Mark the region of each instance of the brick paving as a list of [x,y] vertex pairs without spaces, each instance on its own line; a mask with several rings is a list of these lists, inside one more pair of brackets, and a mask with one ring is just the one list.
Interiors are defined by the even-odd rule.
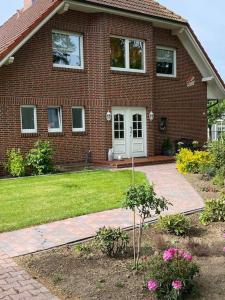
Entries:
[[[123,209],[117,209],[108,211],[72,218],[69,219],[41,225],[19,230],[0,234],[0,251],[7,253],[10,257],[14,257],[38,251],[47,249],[65,244],[78,241],[93,236],[98,228],[105,226],[118,226],[125,228],[132,226],[132,216],[131,212]],[[167,213],[185,212],[200,209],[204,206],[202,198],[200,196],[185,179],[182,175],[178,173],[175,167],[175,164],[166,164],[162,165],[158,165],[139,167],[135,169],[145,172],[150,182],[154,183],[156,192],[161,195],[167,198],[173,205]]]
[[48,289],[41,284],[35,280],[24,270],[14,262],[12,258],[9,258],[7,254],[0,252],[0,300],[29,300],[33,299],[38,300],[60,300],[51,294]]

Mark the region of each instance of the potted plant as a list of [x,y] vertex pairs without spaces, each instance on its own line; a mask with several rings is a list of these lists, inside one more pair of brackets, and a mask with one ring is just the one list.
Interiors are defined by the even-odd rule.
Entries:
[[162,144],[162,155],[171,156],[174,154],[173,148],[173,144],[170,138],[168,137],[165,139],[164,140]]

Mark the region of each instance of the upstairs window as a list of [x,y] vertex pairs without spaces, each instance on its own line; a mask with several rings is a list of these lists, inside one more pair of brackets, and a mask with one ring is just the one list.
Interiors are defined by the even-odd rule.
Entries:
[[176,50],[174,49],[162,47],[157,47],[156,52],[157,53],[156,60],[156,71],[158,76],[172,77],[176,77]]
[[21,116],[21,132],[24,133],[37,133],[37,119],[36,110],[36,106],[27,105],[25,106],[21,106],[20,110]]
[[73,107],[72,110],[72,131],[75,132],[84,132],[85,130],[85,112],[83,107]]
[[48,132],[62,132],[62,114],[61,107],[48,107]]
[[124,71],[137,72],[145,72],[145,42],[141,40],[132,39],[116,37],[112,36],[110,39],[111,51],[111,69],[114,70]]
[[58,31],[54,31],[52,34],[53,52],[53,65],[57,67],[71,68],[78,69],[83,69],[84,65],[83,60],[83,36],[78,34],[62,32]]

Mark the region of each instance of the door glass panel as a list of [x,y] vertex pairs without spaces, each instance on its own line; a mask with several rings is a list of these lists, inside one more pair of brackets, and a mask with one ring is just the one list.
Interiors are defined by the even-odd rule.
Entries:
[[117,139],[124,139],[124,134],[125,136],[124,129],[124,115],[120,114],[115,114],[114,117],[114,138]]
[[133,115],[133,138],[141,138],[143,137],[142,124],[142,115],[140,114],[137,114]]

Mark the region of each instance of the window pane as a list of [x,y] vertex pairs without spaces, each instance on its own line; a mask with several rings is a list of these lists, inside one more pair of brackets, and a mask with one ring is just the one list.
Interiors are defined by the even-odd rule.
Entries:
[[83,121],[82,108],[73,108],[72,110],[73,124],[73,128],[76,129],[82,129],[83,127]]
[[31,130],[33,129],[34,131],[35,127],[34,112],[34,107],[23,107],[21,108],[22,120],[22,129],[25,130]]
[[133,40],[129,42],[130,56],[130,68],[132,69],[136,69],[140,70],[144,69],[143,63],[144,47],[144,43],[140,41],[134,40]]
[[81,37],[77,35],[71,34],[53,33],[53,62],[54,64],[67,65],[77,67],[81,67],[81,62],[80,43]]
[[48,128],[51,129],[60,129],[60,108],[58,107],[54,107],[56,108],[48,108]]
[[173,75],[174,73],[174,51],[172,50],[161,49],[157,49],[157,73],[160,74],[164,74]]
[[125,68],[125,39],[123,39],[111,37],[110,42],[111,40],[111,67]]

